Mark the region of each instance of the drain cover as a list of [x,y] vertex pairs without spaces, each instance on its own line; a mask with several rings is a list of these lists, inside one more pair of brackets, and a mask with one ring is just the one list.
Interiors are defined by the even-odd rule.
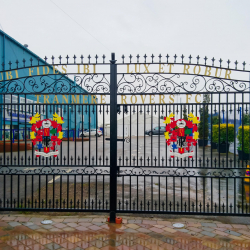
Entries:
[[52,224],[52,220],[44,220],[40,222],[42,223],[40,224]]
[[185,225],[180,223],[176,223],[172,225],[176,228],[183,228],[184,226]]

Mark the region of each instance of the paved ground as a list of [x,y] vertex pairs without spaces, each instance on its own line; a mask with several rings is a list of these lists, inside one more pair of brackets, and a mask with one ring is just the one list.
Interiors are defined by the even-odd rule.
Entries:
[[[123,224],[111,224],[106,222],[107,216],[103,215],[69,216],[54,216],[35,214],[0,214],[0,250],[16,249],[21,250],[52,249],[72,249],[79,250],[83,249],[92,250],[124,249],[142,250],[183,249],[187,250],[192,249],[216,249],[225,250],[236,249],[241,250],[250,249],[250,229],[249,218],[245,217],[231,219],[217,216],[218,220],[207,220],[201,217],[192,217],[186,218],[175,216],[175,219],[170,219],[174,216],[168,216],[167,220],[166,216],[151,218],[128,216],[123,215]],[[40,222],[45,219],[52,219],[54,224],[48,225],[42,225]],[[174,228],[173,224],[177,222],[183,223],[184,227],[181,229]],[[243,224],[236,224],[231,222],[239,222]]]

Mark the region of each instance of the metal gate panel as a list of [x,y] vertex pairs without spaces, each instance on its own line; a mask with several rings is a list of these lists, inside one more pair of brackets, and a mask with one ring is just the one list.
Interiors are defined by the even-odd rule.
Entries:
[[[92,58],[90,56],[84,61],[82,57],[77,61],[75,56],[71,63],[68,56],[63,63],[61,57],[58,64],[41,61],[12,65],[7,71],[5,66],[0,73],[1,136],[0,161],[0,210],[105,211],[110,213],[111,223],[115,220],[116,213],[132,212],[137,213],[167,213],[241,215],[249,214],[250,205],[249,196],[249,126],[250,122],[249,109],[249,71],[245,69],[246,63],[241,70],[236,63],[232,68],[229,61],[224,68],[221,60],[217,66],[213,59],[210,66],[206,60],[203,65],[198,58],[184,62],[184,57],[177,63],[177,57],[150,56],[136,57],[134,63],[132,55],[117,62],[113,53],[110,62],[105,62],[105,56]],[[32,126],[28,121],[39,112],[41,119],[52,119],[55,113],[64,118],[63,133],[64,138],[58,148],[59,153],[57,157],[36,157],[35,150],[42,151],[41,145],[34,145],[31,138]],[[175,156],[176,150],[172,144],[168,145],[162,130],[167,129],[163,118],[186,119],[191,114],[199,118],[198,129],[200,141],[193,149],[192,157]],[[101,123],[103,124],[102,136],[91,135],[91,128],[96,134]],[[88,136],[82,137],[86,128],[90,130]],[[31,77],[26,74],[32,68],[34,73]],[[10,71],[13,76],[10,80]],[[192,137],[195,131],[191,131]]]

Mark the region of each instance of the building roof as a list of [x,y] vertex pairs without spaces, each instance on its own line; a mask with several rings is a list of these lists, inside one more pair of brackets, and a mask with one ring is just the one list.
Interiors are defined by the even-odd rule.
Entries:
[[[13,38],[6,33],[4,31],[0,30],[0,37],[1,35],[3,36],[9,40],[9,41],[17,46],[33,57],[37,58],[38,59],[40,63],[42,63],[47,66],[51,69],[53,69],[53,67],[47,62],[43,59],[41,58],[36,54],[23,45]],[[0,48],[0,56],[2,51],[4,53],[0,58],[0,62],[4,60],[5,55],[4,54],[7,53]],[[15,60],[15,61],[12,61],[12,64],[17,60],[21,61],[22,57],[21,59],[16,56],[14,51],[12,48],[12,51],[16,59]],[[63,75],[69,82],[75,85],[76,83],[71,79],[64,75]],[[88,93],[87,91],[80,86],[78,85],[76,85],[79,89],[87,93]],[[7,70],[5,67],[8,62],[4,62],[3,70]],[[1,42],[0,44],[1,46]],[[35,64],[34,66],[36,66]],[[41,65],[42,67],[42,64]]]

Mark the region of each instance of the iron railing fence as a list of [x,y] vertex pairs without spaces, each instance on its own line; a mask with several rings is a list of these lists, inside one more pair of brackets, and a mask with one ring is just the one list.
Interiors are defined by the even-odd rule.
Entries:
[[[121,62],[117,62],[113,53],[108,63],[106,57],[59,57],[59,62],[52,56],[52,64],[48,64],[48,58],[3,62],[0,76],[0,210],[83,211],[99,211],[110,212],[110,220],[114,221],[116,212],[155,213],[212,214],[229,215],[249,215],[250,204],[249,199],[249,183],[250,138],[249,134],[250,116],[250,91],[249,72],[244,61],[241,67],[237,61],[233,64],[228,60],[226,66],[212,58],[211,64],[206,56],[203,63],[200,57],[168,56],[122,56]],[[191,151],[187,142],[178,137],[179,142],[188,153],[186,157],[178,156],[177,139],[170,143],[166,134],[166,128],[170,123],[164,123],[164,119],[173,120],[190,120],[190,114],[196,121],[200,141],[194,142]],[[38,112],[41,120],[63,117],[62,129],[58,125],[56,132],[63,134],[64,140],[59,133],[58,139],[42,135],[42,141],[34,141],[34,123],[29,123],[30,119],[34,119]],[[46,157],[40,155],[48,145],[53,155]],[[191,129],[187,126],[189,136],[194,137],[196,130],[195,125]],[[172,126],[171,133],[179,126]]]

